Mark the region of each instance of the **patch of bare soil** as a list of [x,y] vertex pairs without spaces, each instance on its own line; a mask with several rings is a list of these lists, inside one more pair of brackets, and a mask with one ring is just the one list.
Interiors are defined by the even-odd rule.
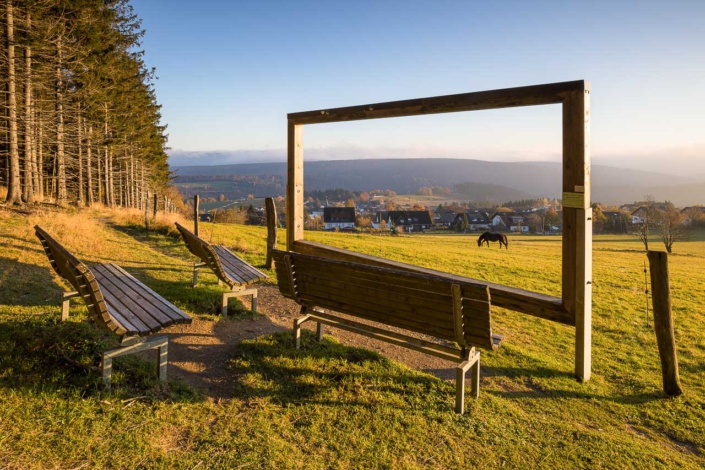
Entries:
[[[194,387],[200,389],[211,399],[226,399],[232,397],[234,374],[228,367],[228,363],[235,355],[238,345],[241,341],[285,330],[291,331],[294,319],[300,316],[300,306],[293,301],[282,296],[276,286],[268,285],[258,285],[258,311],[264,316],[240,320],[223,319],[219,321],[211,321],[195,319],[191,325],[180,325],[169,329],[170,342],[169,347],[169,377],[179,377]],[[344,345],[360,347],[375,351],[388,358],[401,362],[412,368],[428,372],[446,380],[455,379],[454,362],[445,360],[342,330],[326,326],[325,333],[333,336]],[[304,328],[315,330],[315,323],[305,323]],[[242,299],[249,308],[249,296]],[[415,335],[428,340],[434,339],[423,335]]]

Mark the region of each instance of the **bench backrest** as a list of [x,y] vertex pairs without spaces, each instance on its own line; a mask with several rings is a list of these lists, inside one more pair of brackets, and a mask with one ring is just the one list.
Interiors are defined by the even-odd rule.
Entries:
[[199,237],[177,222],[174,222],[183,239],[189,251],[195,256],[201,259],[214,272],[218,279],[228,284],[232,283],[225,272],[213,247],[207,242]]
[[105,325],[113,331],[119,329],[108,312],[108,308],[97,281],[88,267],[67,250],[57,241],[38,225],[35,225],[35,231],[55,272],[69,283],[80,295],[84,300],[92,319]]
[[473,346],[486,349],[497,349],[492,336],[489,289],[486,285],[435,276],[356,263],[340,261],[296,253],[273,250],[279,288],[283,295],[309,307],[319,307],[458,343],[462,347],[468,348]]

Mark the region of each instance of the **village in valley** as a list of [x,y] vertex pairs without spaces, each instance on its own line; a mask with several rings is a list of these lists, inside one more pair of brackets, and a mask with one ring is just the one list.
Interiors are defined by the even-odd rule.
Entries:
[[[317,191],[307,197],[304,204],[306,230],[354,233],[392,234],[447,233],[477,233],[487,231],[518,235],[525,234],[558,235],[562,232],[562,200],[545,198],[510,201],[501,204],[489,202],[465,202],[451,201],[451,191],[446,188],[437,189],[446,201],[432,207],[431,188],[421,188],[416,195],[398,195],[391,190],[355,191],[340,189]],[[638,234],[646,230],[657,230],[666,223],[669,231],[676,226],[678,241],[685,239],[689,230],[705,227],[705,205],[695,205],[678,208],[671,202],[658,202],[646,195],[645,200],[616,206],[593,203],[593,234]],[[229,202],[223,195],[220,199],[225,208],[200,210],[200,218],[202,222],[241,223],[255,225],[266,225],[266,213],[262,198],[252,197]],[[274,198],[278,209],[279,227],[286,228],[286,206],[284,196]]]

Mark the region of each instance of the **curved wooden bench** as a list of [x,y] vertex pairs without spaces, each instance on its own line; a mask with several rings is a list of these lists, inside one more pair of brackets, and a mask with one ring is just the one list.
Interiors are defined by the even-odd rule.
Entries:
[[199,268],[206,266],[211,269],[218,279],[218,283],[225,283],[232,291],[223,294],[222,303],[222,315],[227,317],[227,304],[229,298],[247,295],[252,295],[252,310],[257,312],[257,289],[247,289],[247,285],[269,278],[266,274],[261,272],[240,258],[227,248],[220,245],[211,245],[178,223],[174,223],[181,234],[189,251],[195,256],[201,259],[201,263],[194,264],[193,286],[197,286]]
[[[464,389],[466,372],[471,368],[472,392],[475,397],[479,397],[480,353],[477,348],[492,350],[498,349],[502,338],[492,333],[489,289],[487,285],[430,275],[329,259],[296,253],[273,250],[272,255],[275,261],[279,289],[284,296],[293,299],[302,306],[303,317],[294,320],[294,338],[298,349],[300,342],[300,327],[304,322],[313,321],[318,323],[317,333],[320,340],[325,324],[460,363],[456,369],[456,412],[464,413]],[[326,309],[393,327],[434,337],[452,344],[445,345],[344,318],[322,309]]]
[[74,291],[63,294],[62,313],[62,320],[68,320],[69,303],[71,298],[81,297],[89,311],[89,317],[98,324],[121,336],[121,347],[103,351],[102,366],[103,381],[106,386],[110,386],[112,369],[112,358],[148,349],[159,348],[159,359],[158,370],[160,380],[166,380],[168,357],[168,336],[149,336],[172,324],[191,323],[192,319],[158,294],[115,264],[95,264],[91,270],[37,224],[35,231],[55,272],[72,286]]

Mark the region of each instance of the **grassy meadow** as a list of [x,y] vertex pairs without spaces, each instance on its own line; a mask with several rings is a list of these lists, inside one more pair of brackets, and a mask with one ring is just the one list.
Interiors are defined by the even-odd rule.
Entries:
[[[644,254],[640,242],[625,236],[596,236],[593,244],[593,379],[583,384],[573,379],[573,330],[566,326],[495,308],[494,328],[506,338],[497,352],[483,352],[480,400],[469,399],[464,416],[454,414],[454,384],[386,358],[370,350],[345,346],[328,335],[320,345],[307,333],[302,350],[295,350],[286,332],[243,341],[232,353],[231,368],[237,379],[228,399],[214,399],[180,379],[158,384],[151,363],[131,355],[116,360],[113,389],[103,391],[96,368],[102,350],[117,340],[85,322],[85,307],[73,302],[70,322],[60,323],[60,297],[64,287],[49,265],[31,226],[39,223],[85,262],[116,262],[186,312],[205,322],[242,322],[262,318],[239,304],[225,321],[217,315],[222,288],[208,275],[197,288],[190,287],[193,259],[170,227],[172,217],[162,216],[148,238],[140,227],[141,215],[135,211],[38,212],[26,215],[0,209],[0,468],[527,468],[703,468],[705,462],[705,238],[700,234],[675,246],[669,263],[683,397],[663,398],[655,335],[645,313]],[[384,236],[306,232],[307,239],[386,258],[559,296],[560,292],[560,236],[509,236],[509,251],[476,246],[475,236],[451,235]],[[266,228],[250,226],[201,224],[201,238],[230,247],[259,269],[264,265]]]

